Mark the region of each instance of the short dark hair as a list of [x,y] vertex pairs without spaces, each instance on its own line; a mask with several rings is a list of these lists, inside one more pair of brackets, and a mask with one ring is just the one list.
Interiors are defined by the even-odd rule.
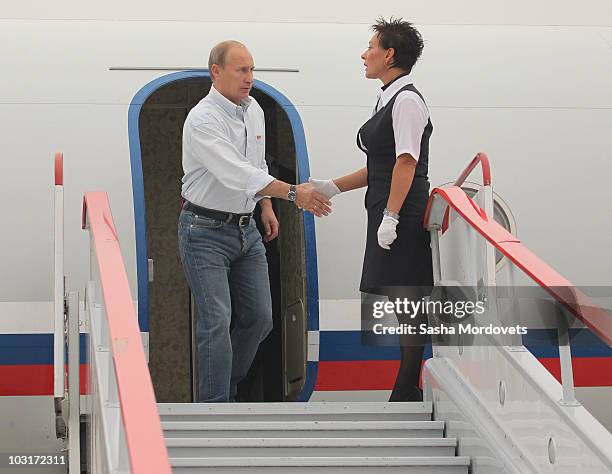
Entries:
[[392,67],[397,67],[402,69],[409,73],[421,55],[424,45],[423,40],[419,32],[412,24],[400,18],[396,19],[392,17],[387,21],[381,16],[372,27],[372,30],[378,34],[380,45],[385,49],[394,48],[394,55]]
[[[215,64],[219,65],[220,67],[224,67],[226,63],[228,54],[232,46],[238,46],[246,48],[245,45],[235,40],[227,40],[220,43],[213,47],[210,53],[209,58],[208,65],[209,73],[212,68],[212,65]],[[211,71],[211,80],[213,79]]]

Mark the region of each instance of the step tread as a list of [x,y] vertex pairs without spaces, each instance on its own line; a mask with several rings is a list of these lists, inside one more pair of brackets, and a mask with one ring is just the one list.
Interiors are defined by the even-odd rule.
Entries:
[[411,447],[441,447],[456,446],[457,438],[166,438],[167,447],[288,447]]
[[206,467],[239,466],[352,466],[469,466],[470,458],[466,456],[420,457],[404,457],[399,456],[395,457],[273,457],[239,458],[220,457],[216,458],[170,458],[171,465],[175,467],[185,467],[189,466]]
[[266,430],[275,429],[287,431],[304,430],[349,430],[398,429],[414,430],[423,429],[444,429],[445,421],[290,421],[209,421],[161,421],[163,430],[214,430],[233,431]]
[[395,413],[399,414],[412,413],[432,413],[432,402],[297,402],[276,402],[274,403],[157,403],[159,415],[222,414],[238,415],[243,414],[320,414],[338,414],[345,413],[349,414],[370,413]]

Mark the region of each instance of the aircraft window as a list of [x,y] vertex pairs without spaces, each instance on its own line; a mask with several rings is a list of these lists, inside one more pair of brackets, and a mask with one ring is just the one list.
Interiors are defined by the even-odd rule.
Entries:
[[[494,220],[516,237],[517,228],[515,219],[509,207],[503,199],[499,195],[494,192],[493,194],[494,202]],[[473,198],[482,187],[480,184],[469,182],[465,182],[462,188],[470,198]],[[499,272],[507,260],[503,254],[496,250],[496,272]],[[446,183],[440,187],[454,184],[452,183]]]

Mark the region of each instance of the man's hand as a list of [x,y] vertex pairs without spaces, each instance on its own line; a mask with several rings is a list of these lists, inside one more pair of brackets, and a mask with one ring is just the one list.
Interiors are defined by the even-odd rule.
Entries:
[[390,246],[394,241],[397,237],[396,231],[396,227],[399,222],[398,220],[390,216],[384,216],[380,225],[377,233],[379,246],[384,249],[390,250]]
[[332,179],[325,180],[321,180],[312,178],[309,178],[309,183],[314,184],[315,190],[330,199],[336,195],[341,193],[341,191]]
[[269,242],[273,240],[278,236],[279,228],[279,224],[274,212],[273,208],[269,199],[263,199],[260,203],[261,209],[261,213],[260,220],[265,232],[263,239],[264,242]]
[[331,203],[328,198],[319,192],[316,191],[314,185],[310,183],[304,183],[296,186],[296,198],[295,202],[298,208],[306,210],[312,213],[318,217],[326,216],[331,213]]

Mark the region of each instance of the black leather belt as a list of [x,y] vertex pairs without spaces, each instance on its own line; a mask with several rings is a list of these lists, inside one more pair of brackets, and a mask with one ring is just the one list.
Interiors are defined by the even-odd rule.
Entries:
[[186,200],[183,207],[184,210],[192,212],[200,216],[208,217],[214,219],[224,221],[225,223],[236,224],[240,226],[245,226],[249,224],[252,217],[252,213],[238,214],[210,209],[198,206]]

